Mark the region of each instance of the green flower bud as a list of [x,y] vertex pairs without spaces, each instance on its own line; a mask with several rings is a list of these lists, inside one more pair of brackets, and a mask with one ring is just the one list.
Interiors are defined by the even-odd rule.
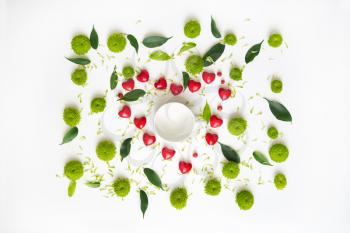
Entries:
[[269,127],[267,131],[267,135],[272,139],[276,139],[278,137],[279,133],[277,129],[275,127],[271,126],[272,127]]
[[104,141],[99,142],[96,148],[96,153],[99,159],[107,162],[111,160],[115,157],[116,152],[116,148],[114,143],[112,141],[106,140],[102,140]]
[[201,31],[201,27],[198,21],[194,20],[190,20],[192,21],[187,22],[184,27],[184,34],[189,38],[193,38],[198,37]]
[[230,71],[230,75],[229,73],[231,79],[237,81],[243,80],[242,79],[242,70],[240,68],[236,67],[232,67]]
[[73,83],[79,86],[82,86],[86,84],[87,78],[87,74],[85,70],[86,69],[78,68],[74,70],[74,71],[71,75],[71,79]]
[[226,34],[224,38],[224,43],[228,45],[232,46],[236,44],[237,40],[236,36],[233,34]]
[[124,67],[123,68],[122,73],[125,79],[129,79],[133,77],[135,73],[134,69],[132,69],[134,68],[130,66],[126,66]]
[[106,102],[104,98],[100,97],[99,98],[95,98],[91,101],[90,108],[92,113],[96,113],[103,112],[106,106]]
[[272,160],[278,163],[284,162],[288,157],[289,153],[288,149],[285,145],[281,144],[275,144],[271,146],[269,151],[270,157]]
[[236,163],[231,161],[226,163],[225,163],[222,169],[222,175],[228,179],[235,179],[238,175],[240,171],[239,165]]
[[211,179],[207,181],[205,185],[205,193],[212,196],[215,196],[219,194],[221,190],[221,182],[219,180],[215,179]]
[[203,69],[204,64],[203,60],[200,56],[196,55],[192,55],[188,57],[185,63],[186,68],[187,72],[188,72],[193,75],[200,73]]
[[71,42],[71,47],[74,52],[78,55],[83,55],[87,53],[90,49],[91,48],[90,41],[88,37],[84,35],[78,35],[74,37],[73,38]]
[[130,190],[130,181],[128,179],[124,178],[119,178],[115,180],[113,184],[113,188],[116,195],[120,197],[125,197],[129,194]]
[[64,109],[63,117],[64,121],[68,126],[73,127],[79,124],[81,118],[80,115],[80,111],[77,109],[72,107],[68,107]]
[[120,33],[115,33],[111,35],[110,35],[107,41],[107,45],[110,51],[117,53],[121,52],[125,49],[127,41],[126,40],[124,35]]
[[232,135],[237,136],[238,136],[244,133],[247,127],[247,123],[245,119],[238,117],[237,118],[233,118],[229,120],[228,125],[228,130]]
[[64,175],[69,179],[73,181],[75,181],[79,179],[83,176],[84,172],[83,166],[81,162],[76,160],[74,160],[67,163],[66,164],[64,168]]
[[281,92],[283,88],[283,84],[281,80],[274,79],[276,80],[272,80],[271,83],[271,91],[274,93],[279,93]]
[[241,210],[248,210],[253,206],[254,202],[254,197],[251,192],[247,190],[245,190],[238,192],[236,195],[236,202]]
[[274,34],[270,35],[270,36],[268,40],[268,43],[271,47],[276,48],[280,46],[282,44],[283,40],[282,36],[279,34]]
[[188,197],[187,190],[184,188],[177,188],[173,190],[170,195],[170,201],[172,206],[177,209],[182,209],[186,206]]
[[276,174],[274,180],[275,187],[279,190],[281,190],[285,188],[287,184],[287,180],[284,174],[278,173],[280,174]]

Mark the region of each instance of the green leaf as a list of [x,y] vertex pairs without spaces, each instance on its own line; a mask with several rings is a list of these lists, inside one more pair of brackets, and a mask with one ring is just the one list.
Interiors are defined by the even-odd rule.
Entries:
[[224,156],[228,161],[232,161],[236,163],[240,163],[240,157],[238,153],[232,148],[226,145],[219,142],[219,143],[221,147],[222,152]]
[[144,218],[144,216],[146,211],[148,207],[148,197],[146,193],[146,192],[141,189],[140,190],[140,208],[142,212]]
[[110,86],[111,90],[113,90],[117,87],[118,81],[118,76],[116,70],[116,66],[115,66],[110,78]]
[[253,154],[254,159],[260,163],[264,165],[267,165],[272,166],[272,165],[269,161],[265,155],[258,151],[254,151]]
[[245,61],[247,64],[252,61],[253,61],[255,57],[259,54],[261,47],[262,44],[264,40],[262,41],[258,44],[253,45],[247,52],[245,56]]
[[88,187],[95,188],[99,188],[101,184],[99,181],[89,181],[84,184],[88,186]]
[[168,41],[168,40],[172,38],[172,37],[155,36],[151,36],[144,38],[143,42],[142,40],[143,45],[149,48],[153,48],[158,47],[162,45]]
[[148,56],[151,58],[151,59],[159,61],[166,61],[171,59],[171,56],[166,53],[167,52],[159,51],[155,51],[153,52]]
[[162,184],[161,180],[157,173],[153,170],[149,168],[144,168],[144,172],[150,183],[151,183],[157,187],[161,188],[163,191]]
[[128,138],[124,140],[121,145],[120,150],[121,160],[122,160],[129,155],[131,147],[131,144],[132,138]]
[[286,107],[282,104],[276,101],[270,100],[266,98],[265,98],[268,102],[269,103],[269,107],[272,113],[278,120],[290,122],[292,121],[292,117],[290,113]]
[[135,89],[131,91],[126,93],[120,100],[128,101],[129,102],[136,101],[141,97],[145,95],[147,93],[143,90],[139,89]]
[[129,34],[128,33],[127,38],[132,46],[133,46],[136,51],[137,54],[138,52],[139,47],[137,39],[133,35]]
[[98,47],[99,40],[98,35],[93,25],[93,28],[90,34],[90,42],[91,46],[93,49],[97,49]]
[[205,67],[208,66],[212,65],[216,60],[218,60],[223,53],[225,49],[225,45],[224,45],[220,43],[216,44],[208,50],[206,54],[203,57],[204,65]]
[[68,196],[71,197],[74,195],[76,188],[76,181],[72,181],[74,180],[70,181],[70,183],[68,187]]
[[211,115],[211,110],[209,105],[207,101],[203,110],[202,116],[203,120],[207,122],[208,123],[209,123]]
[[211,31],[214,37],[219,38],[221,37],[221,34],[218,29],[215,21],[212,16],[211,18]]
[[85,65],[90,64],[91,61],[87,58],[82,57],[68,58],[66,56],[66,59],[76,64],[81,65]]
[[183,78],[183,82],[184,90],[188,87],[188,83],[190,79],[189,74],[186,72],[182,72]]
[[191,49],[192,48],[196,47],[196,43],[192,42],[184,42],[182,48],[181,46],[179,53],[177,54],[180,54],[186,51]]
[[78,135],[78,131],[79,131],[77,127],[72,127],[74,128],[69,129],[64,136],[62,141],[60,145],[67,143],[71,141]]

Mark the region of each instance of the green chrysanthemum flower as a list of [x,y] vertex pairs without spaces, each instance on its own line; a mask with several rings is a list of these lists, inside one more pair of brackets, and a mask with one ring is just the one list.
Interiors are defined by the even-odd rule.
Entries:
[[271,83],[271,91],[274,93],[278,93],[282,92],[283,86],[283,84],[281,80],[275,79],[276,80],[272,80]]
[[283,40],[282,36],[279,34],[274,34],[270,35],[270,36],[268,40],[268,43],[271,47],[276,48],[280,46],[282,44]]
[[242,79],[242,70],[240,68],[236,67],[232,67],[229,74],[231,79],[237,81],[243,80]]
[[288,149],[285,145],[281,144],[278,143],[271,146],[269,151],[270,157],[272,160],[278,163],[284,162],[288,157],[289,153]]
[[129,194],[130,190],[130,181],[128,179],[124,178],[119,178],[115,180],[113,184],[113,188],[116,195],[120,197],[125,197]]
[[111,35],[110,35],[107,42],[107,45],[110,51],[117,53],[121,52],[125,49],[127,41],[126,40],[124,35],[120,33],[115,33]]
[[71,42],[71,47],[74,52],[78,55],[83,55],[85,54],[90,50],[91,46],[90,41],[88,37],[84,35],[78,35],[74,37]]
[[86,69],[78,68],[76,69],[75,69],[73,73],[71,75],[71,79],[73,83],[79,86],[82,86],[86,84],[87,78],[87,72],[84,70]]
[[106,100],[104,98],[100,97],[99,98],[95,98],[91,101],[90,108],[92,113],[96,113],[103,112],[106,106]]
[[250,191],[246,190],[242,190],[236,194],[236,202],[241,210],[248,210],[253,206],[254,202],[254,197]]
[[171,192],[170,197],[170,201],[172,206],[177,209],[182,209],[186,206],[188,197],[187,190],[184,188],[177,188]]
[[269,127],[267,131],[267,135],[272,139],[276,139],[278,137],[279,133],[277,129],[273,126]]
[[237,136],[238,136],[245,132],[245,131],[247,127],[247,123],[245,119],[238,117],[236,118],[232,118],[228,123],[228,130],[232,135]]
[[192,55],[188,57],[185,63],[186,71],[193,75],[195,75],[199,73],[203,70],[204,63],[202,58],[200,56],[196,55]]
[[96,153],[99,159],[107,162],[111,160],[115,157],[116,152],[116,148],[114,143],[112,141],[106,140],[102,140],[104,141],[99,142],[96,148]]
[[125,79],[129,79],[133,77],[135,73],[134,69],[132,69],[134,68],[130,66],[126,66],[124,67],[123,68],[122,73]]
[[83,176],[84,172],[84,170],[83,166],[81,162],[76,160],[74,160],[67,163],[64,168],[64,175],[69,179],[73,181],[75,181],[79,179]]
[[222,169],[222,175],[228,179],[235,179],[238,175],[240,171],[239,165],[236,163],[231,161],[226,163],[225,164]]
[[201,29],[201,27],[198,21],[194,20],[190,20],[192,21],[187,22],[184,27],[184,34],[189,38],[194,38],[200,35]]
[[211,179],[207,181],[205,185],[205,193],[209,195],[214,196],[219,195],[219,194],[221,191],[221,182],[219,180],[215,179]]
[[225,35],[224,39],[224,43],[228,45],[232,46],[236,44],[237,40],[236,36],[234,34],[230,33],[230,34]]
[[274,180],[275,187],[279,190],[281,190],[285,188],[287,184],[287,180],[284,174],[278,173],[280,174],[276,174]]
[[77,109],[72,107],[68,107],[64,109],[63,117],[64,121],[68,126],[73,127],[79,124],[81,118],[80,115],[80,111]]

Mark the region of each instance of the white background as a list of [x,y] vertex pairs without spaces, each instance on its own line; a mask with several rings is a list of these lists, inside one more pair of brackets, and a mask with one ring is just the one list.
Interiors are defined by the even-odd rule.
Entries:
[[[1,50],[0,99],[0,233],[12,233],[133,232],[234,232],[266,233],[307,232],[350,232],[350,189],[349,118],[349,80],[350,4],[347,0],[311,1],[222,1],[163,1],[159,0],[137,1],[14,1],[0,1],[0,46]],[[115,30],[135,34],[139,39],[151,31],[182,36],[177,42],[183,41],[182,28],[187,18],[194,17],[202,21],[203,36],[208,45],[214,41],[210,33],[210,14],[215,17],[222,31],[233,29],[235,34],[247,36],[246,43],[252,44],[276,30],[282,33],[289,46],[282,64],[273,66],[282,76],[286,86],[280,100],[288,106],[293,115],[293,122],[286,134],[286,140],[291,151],[290,157],[283,168],[288,178],[288,188],[283,192],[278,192],[270,185],[265,185],[254,190],[256,204],[251,211],[243,212],[238,209],[234,202],[232,193],[224,192],[217,198],[210,198],[201,193],[194,193],[187,208],[182,211],[177,211],[170,207],[166,192],[151,197],[149,209],[144,220],[140,216],[138,198],[136,192],[123,201],[104,199],[101,194],[82,187],[74,198],[69,200],[66,195],[67,183],[54,177],[61,172],[71,148],[63,149],[57,145],[64,128],[61,117],[62,108],[80,92],[70,84],[69,76],[73,66],[65,61],[64,56],[69,55],[70,38],[79,31],[89,35],[91,25],[95,24],[101,36],[101,43],[105,43],[106,35]],[[259,77],[259,72],[251,71],[251,77]],[[135,24],[140,18],[141,24]]]

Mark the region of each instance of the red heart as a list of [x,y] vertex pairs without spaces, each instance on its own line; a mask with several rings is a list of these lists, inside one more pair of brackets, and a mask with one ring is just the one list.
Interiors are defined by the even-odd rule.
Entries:
[[224,100],[228,99],[231,95],[231,91],[230,89],[220,88],[219,87],[218,93],[221,99]]
[[185,161],[180,161],[179,164],[179,169],[182,174],[185,174],[190,172],[192,168],[192,164],[191,163],[183,162]]
[[134,123],[136,127],[140,129],[144,128],[144,125],[145,127],[147,121],[146,117],[142,116],[144,117],[136,118],[135,116],[134,121]]
[[154,83],[154,86],[156,89],[163,90],[167,88],[167,82],[165,78],[163,77],[162,77],[158,79],[158,81]]
[[129,80],[123,82],[122,85],[122,86],[125,90],[130,91],[134,89],[134,87],[135,83],[133,79],[129,79]]
[[206,142],[209,144],[207,145],[212,145],[216,144],[216,143],[218,140],[218,135],[216,134],[207,133],[205,136]]
[[201,83],[193,80],[189,80],[188,85],[189,90],[193,93],[194,92],[198,91],[201,87]]
[[123,118],[129,118],[131,115],[131,110],[129,106],[125,105],[124,105],[120,111],[118,113],[119,116]]
[[212,115],[210,118],[210,125],[212,128],[216,128],[221,126],[223,122],[223,120],[219,118],[215,115]]
[[148,146],[154,144],[156,140],[156,137],[153,135],[147,134],[149,133],[144,133],[143,137],[143,141],[146,146]]
[[204,71],[202,74],[202,78],[204,82],[208,84],[212,83],[215,79],[215,73],[211,73]]
[[162,151],[162,155],[165,160],[168,160],[172,158],[175,154],[175,150],[165,147],[163,147]]
[[136,78],[137,78],[138,81],[143,82],[147,82],[149,79],[149,74],[147,70],[143,69],[142,69],[139,74],[138,74]]
[[177,84],[173,83],[170,85],[170,90],[174,96],[179,95],[183,90],[183,86],[181,84]]

